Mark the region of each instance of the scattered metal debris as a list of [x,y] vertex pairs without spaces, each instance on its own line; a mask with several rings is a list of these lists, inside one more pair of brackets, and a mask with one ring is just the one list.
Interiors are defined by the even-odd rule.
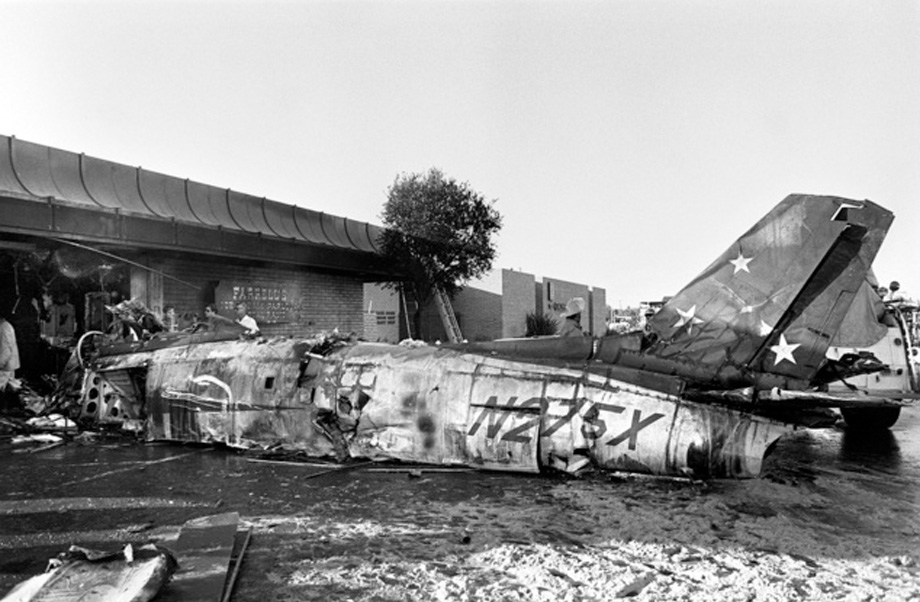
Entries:
[[37,602],[43,600],[52,600],[64,602],[146,602],[153,599],[167,583],[177,567],[177,561],[171,552],[164,548],[150,544],[138,547],[128,544],[122,550],[115,552],[99,551],[73,546],[66,552],[51,560],[47,571],[20,583],[1,602]]

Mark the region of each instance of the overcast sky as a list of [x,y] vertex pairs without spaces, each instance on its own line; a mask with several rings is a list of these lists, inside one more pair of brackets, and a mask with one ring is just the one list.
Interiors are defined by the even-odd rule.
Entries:
[[[920,295],[920,1],[557,1],[189,2],[173,1],[65,2],[0,0],[0,134],[378,224],[387,189],[398,175],[436,167],[493,200],[504,219],[495,274],[505,267],[605,288],[610,306],[629,305],[675,293],[789,193],[829,194],[876,201],[897,216],[875,265],[880,280],[899,279],[907,292]],[[501,279],[493,277],[484,286],[495,291]]]

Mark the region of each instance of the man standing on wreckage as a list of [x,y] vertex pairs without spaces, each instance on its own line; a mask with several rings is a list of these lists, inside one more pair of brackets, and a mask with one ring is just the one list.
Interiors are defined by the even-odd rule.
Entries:
[[[895,421],[900,405],[917,398],[917,379],[905,357],[881,358],[852,344],[847,335],[863,314],[851,315],[850,306],[872,294],[866,275],[894,216],[874,203],[824,196],[790,195],[766,215],[648,321],[648,331],[598,338],[579,337],[523,339],[417,348],[371,343],[269,341],[259,347],[249,342],[210,343],[207,349],[157,349],[149,359],[145,390],[150,438],[210,440],[245,446],[277,442],[318,455],[332,456],[337,446],[351,456],[529,472],[553,469],[574,473],[588,467],[700,478],[756,476],[769,447],[796,425],[811,426],[832,407],[858,412],[860,422],[884,428]],[[906,364],[904,381],[882,392],[855,385],[855,377],[887,369],[893,363]],[[109,371],[118,366],[118,359],[102,356],[96,365]],[[174,426],[193,423],[195,428],[181,436]],[[262,376],[270,374],[275,390],[267,392]],[[830,346],[844,351],[830,359]],[[209,373],[189,380],[206,365]]]

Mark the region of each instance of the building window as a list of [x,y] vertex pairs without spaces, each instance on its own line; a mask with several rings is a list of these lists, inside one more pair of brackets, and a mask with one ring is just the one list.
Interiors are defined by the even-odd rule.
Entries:
[[376,314],[376,321],[377,325],[396,325],[396,311],[378,311],[373,312]]
[[547,296],[547,301],[553,301],[553,293],[552,282],[547,282],[545,283]]

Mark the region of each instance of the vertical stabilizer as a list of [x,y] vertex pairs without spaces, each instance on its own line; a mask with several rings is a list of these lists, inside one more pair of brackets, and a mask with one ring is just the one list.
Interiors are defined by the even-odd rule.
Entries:
[[874,203],[826,196],[789,195],[662,308],[648,323],[654,342],[645,353],[664,359],[706,367],[714,382],[726,386],[750,384],[756,374],[770,374],[804,386],[819,369],[829,345],[860,288],[893,219],[893,214]]

